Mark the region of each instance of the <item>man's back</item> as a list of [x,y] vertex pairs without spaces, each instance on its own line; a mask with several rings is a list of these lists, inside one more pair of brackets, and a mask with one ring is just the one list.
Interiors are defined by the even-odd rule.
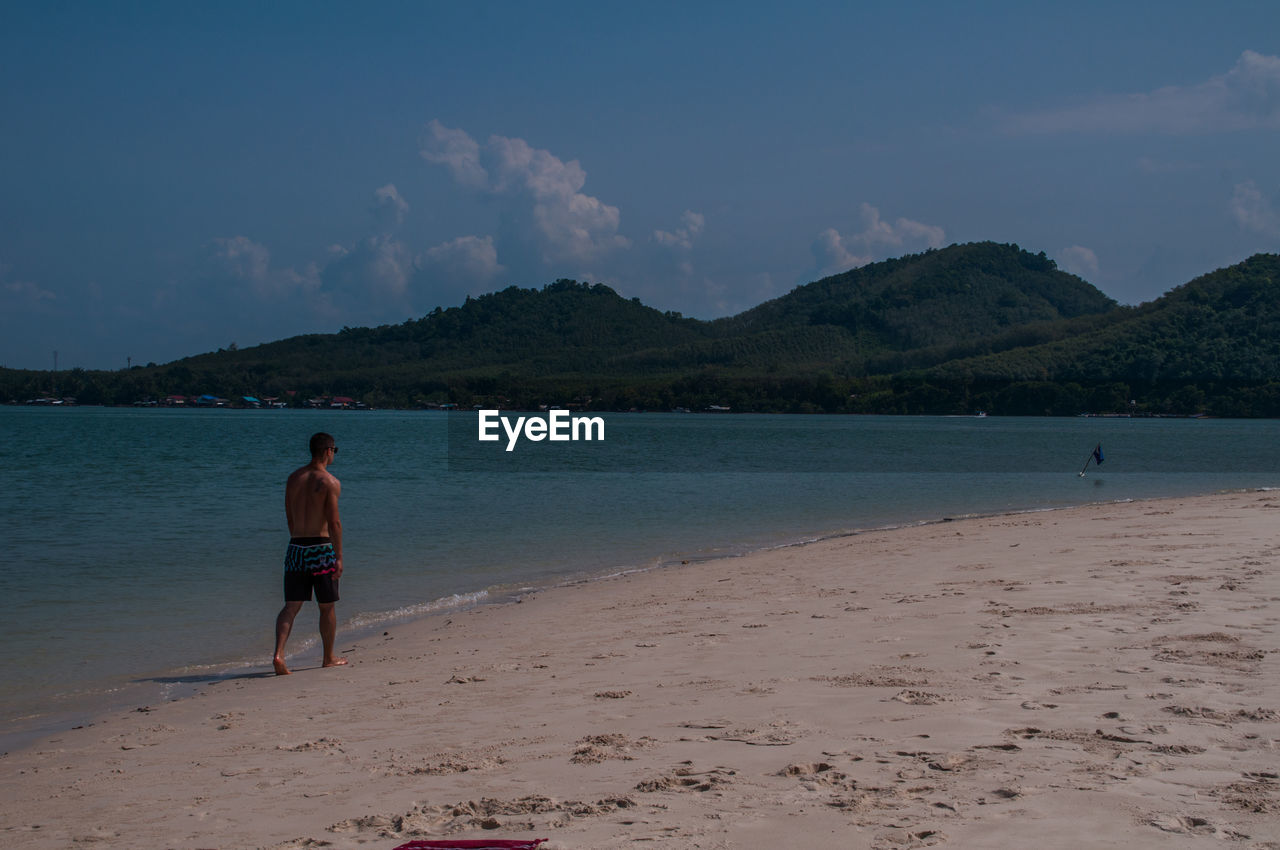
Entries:
[[331,535],[330,519],[337,516],[337,502],[340,491],[340,483],[335,476],[314,464],[309,464],[290,474],[286,486],[286,512],[290,535],[294,537],[326,537]]

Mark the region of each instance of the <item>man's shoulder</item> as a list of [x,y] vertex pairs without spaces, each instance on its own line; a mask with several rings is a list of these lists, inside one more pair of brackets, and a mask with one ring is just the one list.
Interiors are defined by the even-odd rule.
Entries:
[[339,486],[338,479],[324,468],[318,468],[308,464],[297,469],[287,478],[287,484],[292,485],[304,483],[317,484],[325,486]]

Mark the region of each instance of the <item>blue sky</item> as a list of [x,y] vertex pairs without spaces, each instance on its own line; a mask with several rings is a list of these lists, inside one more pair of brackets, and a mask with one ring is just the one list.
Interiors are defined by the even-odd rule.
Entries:
[[1124,304],[1150,300],[1198,275],[1280,246],[1280,3],[600,3],[6,3],[0,12],[0,365],[18,368],[74,367],[113,369],[309,332],[399,322],[505,286],[540,287],[560,277],[604,283],[655,307],[705,319],[737,312],[828,273],[955,242],[994,240],[1045,253]]

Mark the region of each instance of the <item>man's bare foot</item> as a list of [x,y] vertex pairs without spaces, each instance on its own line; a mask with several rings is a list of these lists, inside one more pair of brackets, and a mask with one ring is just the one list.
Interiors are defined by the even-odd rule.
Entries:
[[287,667],[283,659],[277,657],[272,660],[276,675],[287,675],[291,672]]
[[349,664],[346,658],[340,657],[335,657],[337,658],[328,659],[324,661],[322,666],[325,667],[341,666]]

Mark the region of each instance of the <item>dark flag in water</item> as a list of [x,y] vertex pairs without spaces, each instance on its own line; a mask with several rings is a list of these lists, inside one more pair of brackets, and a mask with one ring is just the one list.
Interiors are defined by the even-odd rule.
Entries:
[[1100,442],[1091,453],[1087,456],[1084,464],[1079,474],[1080,477],[1084,477],[1086,473],[1089,463],[1092,461],[1099,465],[1103,464],[1104,458]]

